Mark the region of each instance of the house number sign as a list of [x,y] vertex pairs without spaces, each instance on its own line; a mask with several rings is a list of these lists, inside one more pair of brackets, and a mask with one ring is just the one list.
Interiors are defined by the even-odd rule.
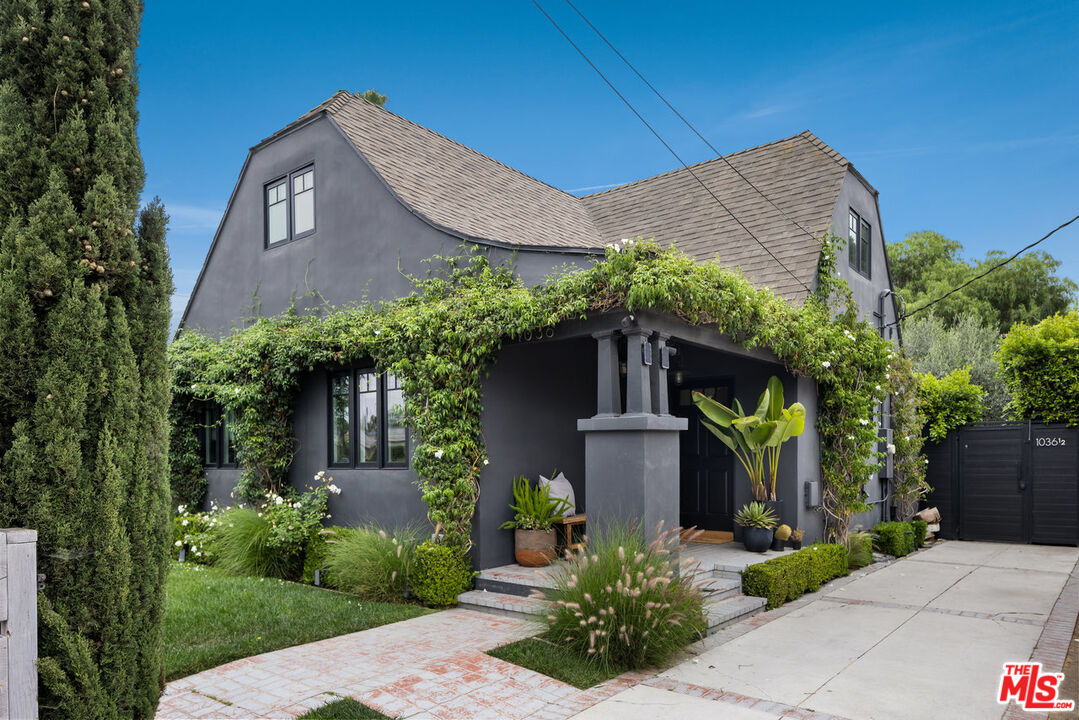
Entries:
[[1066,438],[1060,437],[1037,437],[1034,444],[1038,447],[1060,447],[1066,445]]

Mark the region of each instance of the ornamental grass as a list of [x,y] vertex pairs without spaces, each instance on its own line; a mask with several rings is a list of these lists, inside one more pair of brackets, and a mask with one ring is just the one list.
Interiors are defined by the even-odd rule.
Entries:
[[340,590],[358,595],[370,600],[400,603],[406,596],[413,557],[422,534],[417,526],[408,526],[389,532],[377,526],[370,525],[340,532],[328,541],[324,565],[327,571],[327,583]]
[[661,665],[675,652],[702,636],[706,629],[703,592],[697,581],[697,563],[690,558],[680,559],[681,544],[678,527],[663,531],[661,522],[650,541],[637,526],[611,526],[574,552],[567,551],[565,559],[551,574],[555,587],[535,595],[553,601],[544,621],[547,625],[546,638],[571,649],[603,667],[640,668]]

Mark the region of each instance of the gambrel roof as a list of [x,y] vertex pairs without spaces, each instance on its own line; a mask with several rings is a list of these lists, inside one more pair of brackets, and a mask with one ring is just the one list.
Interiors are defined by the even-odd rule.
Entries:
[[[350,93],[339,92],[270,139],[325,112],[403,204],[438,227],[472,240],[507,246],[596,250],[622,238],[653,237],[662,245],[674,245],[701,261],[717,257],[722,264],[743,271],[751,280],[793,300],[800,300],[815,282],[820,246],[817,238],[829,228],[844,176],[852,167],[844,157],[809,132],[692,165],[693,173],[730,209],[727,213],[687,170],[683,168],[582,197],[571,195]],[[762,242],[778,261],[762,249]]]

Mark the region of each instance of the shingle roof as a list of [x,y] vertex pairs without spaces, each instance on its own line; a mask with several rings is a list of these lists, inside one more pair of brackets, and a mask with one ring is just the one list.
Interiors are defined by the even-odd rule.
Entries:
[[478,152],[348,93],[338,93],[326,107],[328,113],[398,196],[414,209],[437,224],[471,237],[505,244],[565,248],[594,248],[601,244],[599,232],[579,198],[539,181]]
[[[298,123],[325,111],[402,201],[437,225],[474,239],[515,246],[597,249],[621,238],[642,236],[675,246],[701,260],[716,258],[727,267],[740,268],[750,279],[796,301],[814,284],[820,248],[814,237],[828,229],[849,161],[808,131],[771,143],[693,165],[691,169],[745,226],[781,261],[782,267],[683,168],[583,197],[575,197],[349,93],[341,91],[300,118]],[[765,200],[726,164],[732,165],[772,201]]]
[[[806,130],[798,135],[726,156],[729,165],[718,157],[690,167],[695,175],[715,194],[738,220],[724,210],[685,168],[582,197],[606,243],[626,237],[655,237],[662,245],[673,245],[700,260],[716,258],[725,266],[741,269],[749,279],[791,299],[801,299],[814,284],[820,248],[815,238],[829,228],[842,181],[849,164],[842,156]],[[760,194],[735,173],[731,165],[759,190]],[[761,249],[763,243],[780,262]],[[740,220],[761,243],[738,224]]]

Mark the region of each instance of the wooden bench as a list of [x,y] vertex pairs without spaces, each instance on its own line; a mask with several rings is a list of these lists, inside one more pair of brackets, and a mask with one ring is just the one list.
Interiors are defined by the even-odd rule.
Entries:
[[576,543],[573,542],[573,528],[578,527],[583,529],[586,523],[586,515],[583,513],[565,517],[560,521],[555,522],[554,525],[561,526],[563,535],[563,541],[562,545],[564,549],[574,550],[582,546],[582,542]]

